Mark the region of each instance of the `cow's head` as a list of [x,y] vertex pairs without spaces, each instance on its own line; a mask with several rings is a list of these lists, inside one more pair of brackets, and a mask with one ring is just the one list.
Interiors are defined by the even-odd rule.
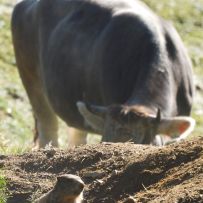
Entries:
[[[152,144],[159,145],[166,144],[170,139],[172,140],[185,139],[190,133],[193,130],[195,123],[194,119],[185,116],[177,117],[165,118],[161,118],[161,114],[158,109],[157,114],[152,114],[149,109],[143,106],[130,106],[120,105],[105,107],[98,106],[82,103],[84,102],[77,102],[77,106],[79,111],[84,118],[86,124],[93,128],[97,132],[103,135],[102,141],[107,142],[125,142],[130,141],[139,144]],[[165,136],[164,137],[168,139],[162,140],[158,139],[160,134]]]

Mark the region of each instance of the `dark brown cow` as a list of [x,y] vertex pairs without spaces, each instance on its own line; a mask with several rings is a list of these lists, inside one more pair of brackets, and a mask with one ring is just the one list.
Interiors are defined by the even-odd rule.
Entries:
[[[181,40],[173,26],[153,13],[146,5],[137,0],[26,0],[16,5],[12,18],[12,33],[18,69],[32,106],[37,125],[37,142],[41,148],[50,142],[55,146],[58,146],[57,131],[57,115],[63,119],[71,127],[72,143],[79,144],[85,142],[85,136],[87,132],[95,132],[103,135],[103,141],[117,142],[131,141],[142,144],[163,144],[158,141],[158,134],[162,134],[176,137],[181,135],[179,139],[183,139],[189,134],[194,126],[194,121],[189,117],[193,96],[193,87],[191,63]],[[163,117],[156,113],[159,108]]]

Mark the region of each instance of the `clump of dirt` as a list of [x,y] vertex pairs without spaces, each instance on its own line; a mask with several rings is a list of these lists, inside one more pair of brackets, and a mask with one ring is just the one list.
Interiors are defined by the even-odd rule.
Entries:
[[4,170],[7,181],[9,196],[8,203],[14,202],[19,203],[29,202],[51,189],[55,182],[57,176],[69,173],[80,176],[86,184],[84,194],[85,202],[95,203],[134,202],[139,202],[143,203],[148,202],[167,202],[190,203],[203,202],[203,138],[191,140],[178,143],[163,147],[158,147],[141,145],[137,145],[130,143],[107,143],[92,145],[85,145],[64,151],[57,149],[47,149],[14,156],[0,156],[0,167]]

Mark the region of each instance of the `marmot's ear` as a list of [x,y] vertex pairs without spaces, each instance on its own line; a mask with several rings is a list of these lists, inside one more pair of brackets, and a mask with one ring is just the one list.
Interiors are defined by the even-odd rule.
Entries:
[[67,178],[63,176],[59,176],[58,175],[57,180],[55,184],[55,188],[60,188],[64,186],[64,184],[68,183],[67,182]]
[[57,178],[57,182],[61,182],[65,180],[66,179],[68,179],[66,177],[62,176],[58,176]]

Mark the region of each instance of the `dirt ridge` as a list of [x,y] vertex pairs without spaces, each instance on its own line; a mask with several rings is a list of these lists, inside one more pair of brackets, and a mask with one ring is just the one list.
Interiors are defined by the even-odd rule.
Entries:
[[174,144],[164,147],[158,147],[141,145],[137,145],[130,143],[107,143],[92,145],[85,145],[67,150],[51,149],[41,150],[20,155],[0,156],[0,167],[4,170],[8,183],[9,198],[7,202],[11,203],[16,202],[28,202],[51,189],[58,175],[70,173],[80,176],[86,184],[84,196],[86,202],[97,203],[125,202],[130,195],[138,202],[189,202],[203,202],[203,138],[197,138],[195,139]]

